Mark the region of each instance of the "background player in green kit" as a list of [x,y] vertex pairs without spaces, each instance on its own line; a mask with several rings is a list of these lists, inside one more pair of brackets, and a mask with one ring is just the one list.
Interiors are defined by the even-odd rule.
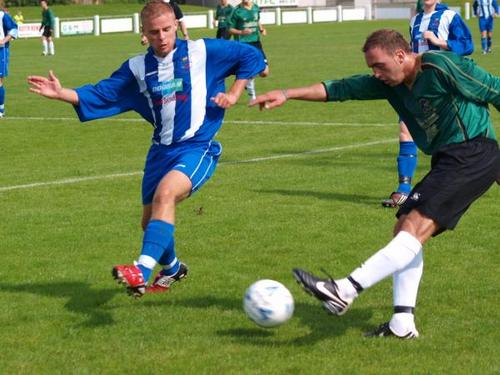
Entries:
[[500,111],[500,78],[492,75],[479,67],[471,60],[446,51],[429,51],[419,55],[412,53],[409,45],[397,31],[384,29],[375,32],[368,37],[363,47],[366,63],[373,70],[374,75],[357,75],[340,80],[326,81],[307,87],[273,91],[257,97],[251,104],[270,109],[282,105],[289,99],[316,101],[370,100],[387,99],[407,125],[416,144],[424,153],[432,155],[431,170],[413,189],[405,203],[400,207],[392,241],[373,255],[344,279],[321,279],[301,269],[293,269],[294,276],[306,291],[319,299],[330,312],[339,315],[344,314],[361,291],[372,286],[388,276],[393,275],[394,313],[391,320],[367,335],[372,336],[396,336],[402,338],[418,338],[413,314],[423,267],[423,245],[428,239],[456,226],[460,218],[474,201],[486,192],[500,175],[500,153],[489,114],[488,102]]
[[216,37],[218,39],[225,39],[227,40],[231,38],[231,33],[229,32],[228,21],[234,9],[232,5],[228,4],[228,0],[220,0],[220,4],[218,4],[216,10],[215,15],[214,24],[217,28],[217,32]]
[[42,40],[43,50],[42,55],[45,56],[49,54],[54,56],[55,50],[53,36],[55,25],[55,17],[51,9],[49,8],[47,0],[41,0],[40,5],[42,9],[42,19],[40,27],[40,30],[42,30]]
[[[235,40],[252,45],[261,51],[264,56],[264,60],[266,64],[266,69],[260,73],[260,77],[266,77],[269,73],[269,69],[268,62],[263,49],[260,39],[260,33],[264,36],[267,34],[266,30],[260,22],[260,8],[250,0],[243,0],[240,4],[236,6],[229,20],[230,33],[234,36]],[[255,85],[255,80],[253,79],[248,82],[246,88],[251,99],[255,99],[256,94]]]

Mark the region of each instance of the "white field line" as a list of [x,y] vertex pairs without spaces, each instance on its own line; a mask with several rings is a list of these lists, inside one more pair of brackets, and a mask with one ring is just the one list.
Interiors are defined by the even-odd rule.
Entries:
[[[378,127],[397,126],[396,116],[394,123],[355,123],[333,122],[320,122],[298,121],[256,121],[234,120],[224,121],[224,124],[256,125],[273,125],[296,126],[359,126]],[[49,118],[43,117],[9,117],[2,119],[2,121],[66,121],[79,122],[78,117],[68,117],[70,118],[60,117]],[[134,122],[142,122],[146,123],[145,120],[138,118],[109,118],[100,121],[121,122],[129,123]]]
[[[339,146],[329,148],[312,150],[294,153],[290,153],[278,155],[239,160],[220,162],[219,165],[230,165],[262,162],[288,158],[319,154],[358,148],[382,144],[393,143],[397,142],[397,138],[389,139],[370,142]],[[0,187],[0,192],[33,188],[58,185],[73,184],[88,181],[121,178],[142,175],[143,171],[134,171],[136,172],[121,173],[102,175],[78,177],[42,182],[38,182],[27,184],[6,186]]]

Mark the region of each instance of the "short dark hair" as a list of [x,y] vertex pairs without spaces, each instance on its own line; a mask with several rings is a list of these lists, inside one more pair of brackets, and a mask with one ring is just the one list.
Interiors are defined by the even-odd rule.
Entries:
[[147,3],[146,3],[142,10],[140,15],[142,24],[144,25],[144,20],[147,18],[151,18],[160,16],[167,13],[174,14],[173,9],[171,5],[161,0],[153,0]]
[[397,49],[401,49],[408,53],[411,53],[411,49],[409,44],[399,32],[395,30],[391,29],[381,29],[374,32],[368,36],[362,48],[362,52],[365,53],[371,49],[376,48],[380,48],[390,53],[394,53]]

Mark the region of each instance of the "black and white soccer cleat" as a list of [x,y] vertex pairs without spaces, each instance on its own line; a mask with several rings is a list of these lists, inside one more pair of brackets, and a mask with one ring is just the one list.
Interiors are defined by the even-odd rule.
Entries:
[[305,291],[320,300],[326,309],[331,313],[335,315],[343,315],[349,308],[353,301],[353,299],[340,298],[338,286],[332,278],[324,279],[320,279],[308,272],[300,269],[295,268],[292,272],[295,279],[302,287]]
[[367,337],[394,337],[402,339],[413,339],[418,337],[419,335],[418,331],[414,330],[409,331],[408,333],[402,336],[400,336],[393,332],[390,327],[390,324],[391,323],[387,322],[382,324],[377,328],[373,331],[365,333],[364,336]]

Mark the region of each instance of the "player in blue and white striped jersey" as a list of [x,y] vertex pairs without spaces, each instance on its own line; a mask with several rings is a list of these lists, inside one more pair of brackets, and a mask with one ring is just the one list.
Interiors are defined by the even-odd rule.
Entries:
[[8,13],[7,14],[4,10],[0,10],[0,16],[2,28],[1,26],[0,31],[0,118],[3,118],[5,113],[5,96],[6,94],[4,84],[5,77],[9,76],[8,75],[8,68],[10,57],[10,41],[18,37],[18,30],[17,25]]
[[471,54],[474,48],[470,31],[460,15],[443,4],[439,4],[437,0],[424,0],[424,10],[412,18],[410,22],[410,27],[411,45],[413,52],[422,53],[431,50],[448,50],[462,56]]
[[[431,50],[449,50],[459,55],[468,55],[472,53],[474,48],[471,33],[467,26],[458,13],[450,9],[445,5],[439,4],[437,0],[423,0],[423,10],[410,19],[410,42],[413,52],[422,53]],[[412,187],[412,180],[414,176],[417,164],[417,148],[404,122],[400,120],[400,148],[397,160],[399,185],[389,198],[382,201],[383,207],[397,207],[405,202]]]
[[475,16],[479,17],[479,27],[481,34],[481,42],[483,54],[491,52],[492,44],[492,38],[494,26],[494,17],[499,15],[500,12],[498,2],[495,0],[475,0],[473,3],[473,11]]
[[[199,189],[213,174],[222,151],[220,144],[213,139],[222,124],[225,110],[237,102],[248,80],[257,75],[266,68],[262,54],[253,47],[232,41],[209,39],[193,41],[180,40],[175,37],[178,23],[170,6],[160,1],[154,1],[145,5],[141,13],[144,34],[148,39],[150,47],[146,54],[131,58],[109,77],[94,85],[86,85],[75,90],[63,88],[51,71],[48,77],[32,76],[28,77],[31,92],[73,104],[81,122],[106,117],[133,110],[154,126],[152,145],[146,159],[142,188],[144,237],[141,254],[134,265],[114,266],[112,275],[127,286],[129,294],[139,298],[146,292],[146,285],[156,264],[160,264],[163,268],[148,291],[154,292],[168,290],[171,283],[187,275],[187,267],[177,259],[174,244],[174,230],[176,205]],[[235,74],[236,79],[228,91],[225,90],[224,79]]]

